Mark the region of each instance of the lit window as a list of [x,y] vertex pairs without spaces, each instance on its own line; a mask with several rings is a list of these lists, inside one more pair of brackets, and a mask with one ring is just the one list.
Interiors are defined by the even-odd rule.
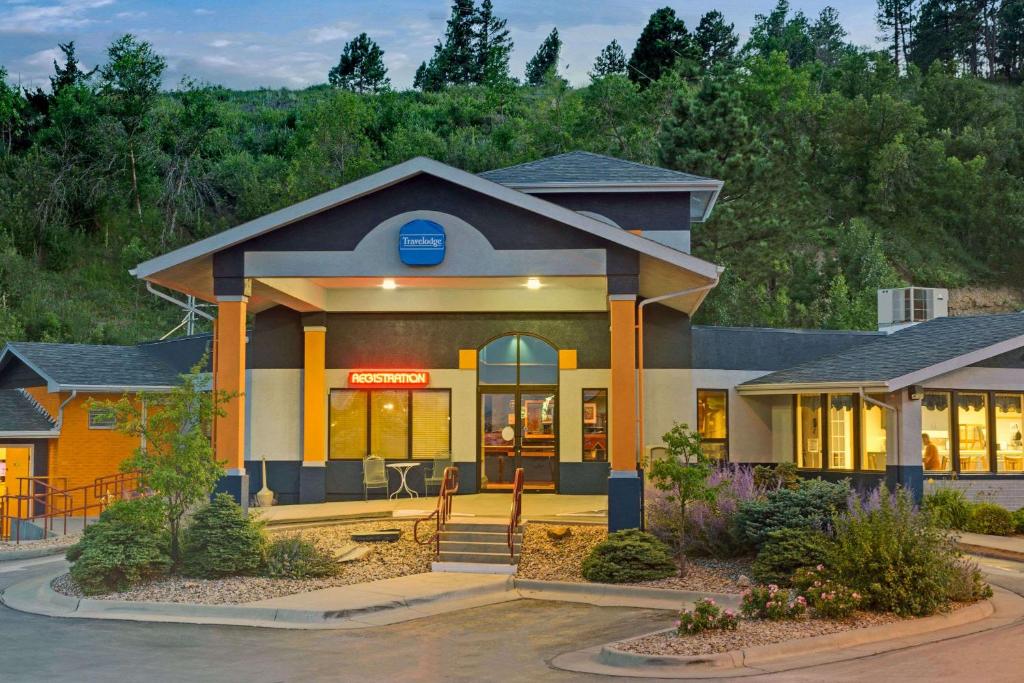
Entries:
[[996,424],[997,460],[997,468],[998,472],[1020,473],[1024,472],[1024,442],[1022,442],[1022,430],[1024,419],[1024,395],[1018,394],[995,394],[994,400]]
[[850,470],[854,469],[854,413],[853,406],[854,402],[852,394],[829,395],[829,469]]
[[708,390],[702,389],[697,391],[697,430],[701,437],[702,447],[705,456],[714,460],[724,461],[728,460],[728,399],[726,390]]
[[[886,470],[887,454],[887,428],[888,410],[864,399],[862,414],[862,454],[861,469],[869,471],[882,471]],[[880,402],[884,402],[884,396],[871,396],[870,398]]]
[[370,454],[386,459],[404,459],[408,457],[408,391],[401,390],[370,391]]
[[582,456],[583,461],[595,461],[604,462],[608,460],[608,397],[606,389],[583,389],[582,396],[582,426],[583,438],[582,447],[583,451]]
[[989,452],[988,397],[986,393],[959,393],[957,399],[958,437],[960,472],[985,472],[989,470]]
[[925,392],[922,401],[922,457],[923,467],[926,472],[949,472],[952,468],[951,449],[952,445],[951,434],[951,401],[950,394],[945,392]]
[[816,395],[800,395],[798,399],[797,420],[797,467],[819,470],[822,466],[821,396]]
[[450,391],[412,391],[412,457],[419,459],[430,459],[450,453]]
[[359,390],[331,390],[330,395],[330,458],[335,459],[361,459],[367,455],[367,392]]
[[429,459],[450,454],[450,415],[451,393],[446,389],[405,390],[401,389],[375,390],[334,389],[330,393],[330,459],[360,459],[370,454],[386,459],[405,459],[412,458]]
[[114,409],[106,407],[94,407],[89,409],[88,414],[88,429],[113,429],[116,425],[116,418]]

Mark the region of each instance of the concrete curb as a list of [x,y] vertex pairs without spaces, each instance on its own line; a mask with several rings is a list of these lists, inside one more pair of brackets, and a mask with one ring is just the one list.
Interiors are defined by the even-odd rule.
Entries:
[[70,546],[47,546],[38,548],[28,548],[10,551],[4,551],[0,552],[0,563],[17,561],[64,554]]
[[970,554],[998,559],[1011,560],[1011,561],[1024,562],[1024,552],[1020,552],[1008,549],[999,548],[988,546],[984,546],[957,541],[956,544],[959,549],[964,552]]
[[[994,586],[995,597],[949,613],[840,633],[797,639],[769,645],[758,646],[709,655],[686,656],[676,655],[642,655],[621,650],[612,643],[558,656],[551,662],[554,667],[571,671],[618,676],[672,678],[693,678],[752,675],[872,655],[946,638],[958,630],[972,633],[996,628],[1024,616],[1024,598]],[[673,629],[661,629],[629,640],[670,632]]]
[[741,600],[740,594],[703,593],[679,590],[609,584],[548,581],[515,578],[514,585],[520,596],[526,598],[586,603],[601,606],[620,606],[678,611],[685,605],[691,605],[701,598],[711,598],[724,606],[738,608]]

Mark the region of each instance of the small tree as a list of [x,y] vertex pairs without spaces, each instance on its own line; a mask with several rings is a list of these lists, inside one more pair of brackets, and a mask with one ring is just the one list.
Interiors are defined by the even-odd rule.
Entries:
[[526,66],[526,78],[529,85],[541,85],[549,74],[556,74],[562,42],[555,27],[542,43],[535,54],[528,62]]
[[345,45],[339,59],[339,63],[330,70],[328,77],[331,85],[359,93],[384,91],[391,86],[383,60],[383,51],[364,31]]
[[666,492],[668,501],[678,507],[677,534],[675,541],[676,552],[681,555],[684,542],[687,509],[689,504],[695,502],[704,502],[712,505],[715,501],[718,487],[708,485],[708,479],[712,469],[711,461],[705,456],[701,447],[701,438],[699,434],[689,429],[687,424],[675,423],[671,430],[661,437],[669,453],[668,457],[656,460],[650,464],[649,475],[656,487]]
[[627,70],[627,61],[623,50],[617,41],[613,39],[601,52],[595,60],[592,70],[590,74],[592,80],[614,74],[625,74]]
[[181,376],[181,384],[166,393],[143,393],[135,397],[124,396],[118,402],[103,402],[98,405],[114,410],[119,432],[141,438],[142,444],[131,457],[122,462],[121,469],[126,472],[139,471],[141,487],[152,489],[161,500],[170,537],[170,558],[175,567],[180,559],[182,520],[191,508],[211,495],[218,480],[223,474],[223,465],[215,460],[211,438],[213,419],[224,414],[223,405],[237,397],[226,392],[215,392],[206,388],[207,378],[201,371],[206,361],[205,357],[187,373]]

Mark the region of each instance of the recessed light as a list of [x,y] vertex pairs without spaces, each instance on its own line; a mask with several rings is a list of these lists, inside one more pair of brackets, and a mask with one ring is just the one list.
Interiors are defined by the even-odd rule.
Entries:
[[394,279],[387,278],[382,281],[382,288],[388,290],[393,290],[397,288],[397,285]]
[[541,289],[541,284],[539,278],[533,277],[529,277],[525,286],[529,289]]

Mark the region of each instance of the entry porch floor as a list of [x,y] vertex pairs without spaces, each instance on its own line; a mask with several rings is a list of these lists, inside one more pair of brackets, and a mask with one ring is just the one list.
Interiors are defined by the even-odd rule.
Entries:
[[[293,524],[361,517],[381,517],[414,518],[426,516],[434,510],[437,499],[420,497],[382,500],[330,502],[315,504],[282,505],[265,508],[253,508],[270,524]],[[567,523],[605,523],[607,516],[607,495],[569,495],[526,493],[523,497],[523,520],[528,521],[547,521]],[[501,493],[455,495],[453,501],[453,517],[508,518],[512,495]]]

